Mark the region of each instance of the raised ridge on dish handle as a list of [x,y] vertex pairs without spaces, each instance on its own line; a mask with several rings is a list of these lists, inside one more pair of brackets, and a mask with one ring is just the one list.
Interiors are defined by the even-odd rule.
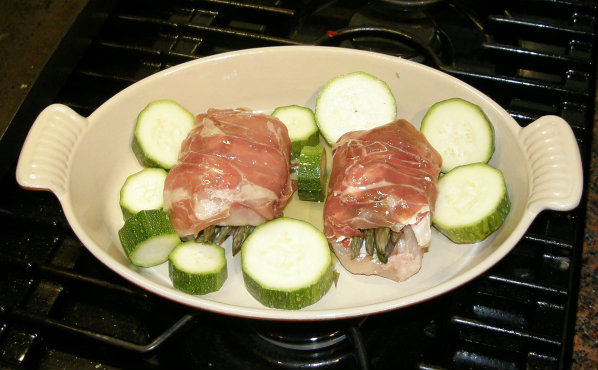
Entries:
[[16,171],[17,182],[24,188],[52,191],[58,198],[62,198],[66,192],[70,159],[76,144],[88,126],[88,120],[77,113],[66,105],[58,104],[53,104],[44,109],[35,120],[27,136],[20,154]]
[[545,209],[560,211],[566,211],[577,207],[581,198],[583,187],[583,175],[580,152],[577,142],[569,124],[560,117],[551,115],[541,117],[521,130],[520,137],[528,158],[530,169],[530,195],[528,201],[528,209],[535,215]]

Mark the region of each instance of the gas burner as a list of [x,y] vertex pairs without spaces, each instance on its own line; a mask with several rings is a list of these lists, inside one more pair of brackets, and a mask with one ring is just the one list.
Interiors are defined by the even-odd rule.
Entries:
[[342,321],[312,322],[305,323],[287,322],[258,322],[248,322],[249,330],[244,337],[236,337],[240,344],[244,345],[265,363],[289,369],[321,368],[332,369],[353,368],[359,360],[355,353],[356,347],[352,338],[355,323]]
[[341,46],[348,47],[350,42],[357,48],[393,54],[418,61],[422,61],[421,49],[424,48],[437,55],[447,54],[447,46],[443,41],[437,22],[430,14],[429,9],[445,0],[377,0],[370,2],[353,15],[349,23],[349,28],[359,28],[363,27],[388,29],[405,34],[405,37],[396,37],[392,35],[382,35],[378,34],[369,36],[364,35],[356,37],[349,41],[345,41]]
[[374,5],[387,7],[388,9],[397,10],[406,10],[423,9],[428,7],[446,1],[444,0],[374,0],[369,3]]
[[[367,368],[367,358],[360,327],[362,323],[354,320],[339,320],[316,322],[290,322],[266,321],[227,317],[225,320],[214,319],[203,322],[194,329],[190,330],[183,341],[184,351],[190,355],[184,368],[204,368],[211,366],[212,362],[229,364],[226,368],[233,369],[346,369]],[[211,354],[207,358],[206,353]]]
[[335,325],[326,324],[312,325],[293,325],[277,323],[276,325],[269,325],[266,327],[256,328],[255,334],[267,342],[285,349],[305,351],[314,350],[318,350],[333,346],[347,339],[346,333]]

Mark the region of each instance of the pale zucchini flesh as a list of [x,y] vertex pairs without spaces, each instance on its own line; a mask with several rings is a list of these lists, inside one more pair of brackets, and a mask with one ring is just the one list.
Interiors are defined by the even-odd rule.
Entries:
[[291,160],[296,161],[300,155],[301,149],[305,146],[312,146],[318,144],[319,140],[319,131],[316,123],[314,114],[312,110],[306,107],[295,105],[289,105],[276,108],[273,112],[272,115],[284,123],[288,130],[289,137],[291,141]]
[[163,205],[163,193],[164,183],[167,173],[163,168],[145,168],[138,172],[127,177],[120,191],[120,199],[119,203],[125,219],[137,213],[142,210],[157,209],[161,209]]
[[219,290],[222,287],[228,276],[225,252],[224,248],[212,243],[208,243],[192,240],[180,244],[169,254],[169,274],[174,288],[193,295],[202,295]]
[[441,177],[438,182],[438,195],[435,205],[433,220],[433,226],[455,243],[473,243],[485,239],[502,225],[510,210],[510,201],[505,181],[501,171],[487,164],[478,163],[458,167]]
[[139,113],[136,124],[133,138],[131,146],[133,151],[141,165],[148,167],[160,167],[167,170],[171,168],[176,164],[181,147],[181,144],[186,137],[193,126],[195,117],[186,109],[176,102],[171,100],[158,100],[150,103]]
[[316,121],[320,131],[328,144],[333,145],[346,132],[371,129],[395,121],[397,116],[397,107],[395,98],[389,86],[383,81],[377,77],[365,72],[358,71],[338,76],[328,81],[319,93],[316,102],[315,111]]
[[460,98],[452,98],[435,103],[427,112],[422,121],[420,130],[432,146],[438,151],[442,158],[441,172],[446,173],[456,167],[478,162],[487,163],[493,155],[494,149],[494,130],[493,125],[480,107],[470,102]]
[[333,269],[331,253],[326,239],[323,233],[312,225],[302,220],[281,217],[258,226],[246,239],[241,249],[243,275],[246,287],[250,294],[265,306],[281,309],[287,309],[291,310],[303,308],[317,302],[327,293],[336,277],[336,273]]

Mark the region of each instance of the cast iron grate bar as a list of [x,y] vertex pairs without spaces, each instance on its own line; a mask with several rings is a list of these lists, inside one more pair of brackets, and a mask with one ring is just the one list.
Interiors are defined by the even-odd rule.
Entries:
[[515,278],[511,276],[507,275],[496,274],[490,273],[486,277],[491,284],[501,284],[506,286],[509,288],[515,288],[519,289],[523,288],[529,290],[533,290],[540,291],[545,294],[550,294],[559,295],[565,298],[569,293],[566,289],[558,288],[550,285],[537,282],[527,281],[520,279]]
[[[183,27],[190,32],[196,32],[200,36],[209,36],[222,39],[226,41],[233,42],[243,48],[248,47],[286,45],[298,45],[302,43],[293,41],[287,38],[278,37],[242,30],[230,28],[206,26],[190,24]],[[239,45],[240,42],[243,45]]]
[[81,336],[127,350],[140,353],[146,353],[157,350],[170,341],[174,340],[192,326],[196,319],[196,315],[186,314],[165,330],[153,338],[148,342],[141,344],[121,339],[117,337],[103,334],[97,331],[84,329],[46,316],[36,314],[20,309],[14,309],[9,314],[10,321],[14,320],[27,323],[29,327],[35,327],[41,329],[49,329],[58,331],[62,334],[72,336]]
[[564,99],[584,102],[590,98],[590,94],[587,90],[576,88],[571,88],[558,84],[501,75],[495,75],[472,72],[467,70],[454,69],[449,67],[444,67],[440,66],[441,70],[463,80],[468,81],[473,85],[477,85],[484,84],[490,92],[492,87],[500,86],[507,89],[512,88],[517,88],[521,95],[530,94],[537,94],[537,96],[548,97],[552,100]]
[[[474,335],[485,342],[489,339],[487,338],[496,336],[501,338],[492,344],[499,344],[506,347],[506,349],[515,349],[520,346],[516,346],[509,340],[515,340],[527,342],[531,342],[526,345],[538,345],[548,347],[558,347],[562,344],[560,341],[544,336],[537,335],[531,332],[523,330],[514,330],[492,325],[470,318],[455,316],[450,320],[454,325],[460,327],[460,332],[465,331],[471,333],[477,332]],[[470,340],[470,336],[467,336],[466,340]]]
[[578,28],[559,23],[549,23],[551,19],[534,20],[530,17],[522,17],[512,16],[508,17],[495,15],[488,18],[490,22],[494,22],[499,26],[509,26],[517,29],[522,32],[533,32],[531,31],[542,32],[543,36],[554,37],[564,40],[571,38],[586,41],[592,41],[595,35],[594,31],[585,27]]
[[[583,70],[587,70],[588,65],[591,65],[591,55],[567,54],[552,53],[545,51],[532,50],[520,47],[499,43],[485,42],[482,46],[485,52],[491,51],[496,53],[497,57],[502,58],[515,58],[515,60],[530,60],[534,63],[539,63],[543,65],[549,64],[549,68],[555,68],[559,70],[572,67],[579,68]],[[587,45],[589,50],[591,45]]]
[[248,16],[252,17],[257,16],[262,16],[266,14],[277,15],[290,18],[295,16],[297,12],[296,9],[274,6],[263,5],[258,3],[253,3],[233,1],[223,0],[202,0],[201,5],[213,10],[225,10],[236,14],[240,12],[248,12],[249,10]]
[[[10,265],[25,271],[35,282],[49,281],[55,285],[60,286],[59,295],[68,290],[77,291],[85,291],[96,292],[99,296],[108,297],[108,301],[116,301],[121,310],[128,306],[135,310],[153,312],[159,303],[155,302],[147,292],[130,286],[120,281],[113,282],[105,279],[91,276],[45,263],[34,263],[15,256],[0,254],[0,263],[5,266]],[[35,309],[40,309],[40,304],[29,305],[28,301],[33,299],[35,303],[35,295],[33,291],[36,287],[36,283],[29,283],[28,287],[29,293],[23,295],[23,300],[14,307],[2,307],[1,311],[10,315],[16,315],[22,318],[27,317],[34,318],[36,322],[42,322],[45,318],[53,326],[64,328],[70,328],[66,323],[46,317],[28,315],[24,307],[30,306]],[[164,333],[169,333],[175,328],[182,327],[183,323],[191,323],[191,317],[184,318],[189,314],[184,314],[182,318]],[[47,311],[56,310],[57,302],[62,298],[56,297],[44,303],[52,306]],[[136,346],[137,350],[148,350],[156,346],[150,344],[143,346]],[[85,331],[88,336],[93,336],[90,331]],[[157,339],[153,341],[161,343],[163,339]],[[166,334],[160,334],[160,338],[166,337]],[[133,349],[135,346],[123,344]],[[44,296],[44,300],[49,300],[48,296]],[[100,336],[105,340],[109,336]],[[78,330],[82,329],[71,327]]]
[[556,238],[550,238],[530,233],[526,233],[523,237],[524,240],[532,241],[546,244],[561,248],[573,250],[574,246],[570,243]]
[[[144,300],[148,298],[148,293],[120,283],[111,282],[104,279],[89,276],[73,271],[46,264],[42,264],[35,269],[32,265],[31,269],[35,271],[41,278],[51,279],[53,281],[71,285],[75,284],[84,286],[92,289],[96,289],[101,292],[108,292],[108,294],[122,293],[138,300]],[[150,309],[146,305],[145,309]]]
[[359,327],[352,324],[347,330],[350,338],[353,344],[353,353],[355,357],[355,360],[360,370],[369,370],[370,366],[366,347],[361,331]]

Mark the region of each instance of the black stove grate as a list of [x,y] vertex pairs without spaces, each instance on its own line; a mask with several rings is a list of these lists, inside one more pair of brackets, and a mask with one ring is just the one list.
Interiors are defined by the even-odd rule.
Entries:
[[[15,162],[0,181],[3,196],[0,202],[0,270],[0,368],[125,368],[312,368],[375,369],[398,368],[437,369],[469,368],[490,369],[567,369],[570,360],[585,217],[584,206],[567,213],[542,212],[521,241],[507,257],[483,276],[452,292],[416,306],[361,319],[309,324],[308,330],[337,338],[333,343],[298,349],[287,334],[305,331],[307,325],[287,324],[273,328],[271,323],[228,317],[191,309],[172,303],[134,286],[114,274],[92,257],[72,233],[53,194],[20,190],[13,177]],[[596,3],[592,1],[440,1],[420,11],[418,21],[430,25],[429,16],[434,16],[433,40],[428,43],[403,33],[386,20],[373,20],[365,1],[260,0],[240,2],[224,0],[155,2],[119,0],[80,58],[57,94],[31,98],[40,102],[55,101],[67,104],[83,115],[88,115],[111,96],[136,81],[181,62],[236,49],[276,45],[321,44],[368,49],[411,58],[441,69],[480,89],[508,110],[522,126],[542,115],[555,114],[564,117],[573,127],[587,168],[593,120],[595,91]],[[11,130],[25,133],[31,122],[12,122]],[[284,333],[281,346],[270,339]]]

